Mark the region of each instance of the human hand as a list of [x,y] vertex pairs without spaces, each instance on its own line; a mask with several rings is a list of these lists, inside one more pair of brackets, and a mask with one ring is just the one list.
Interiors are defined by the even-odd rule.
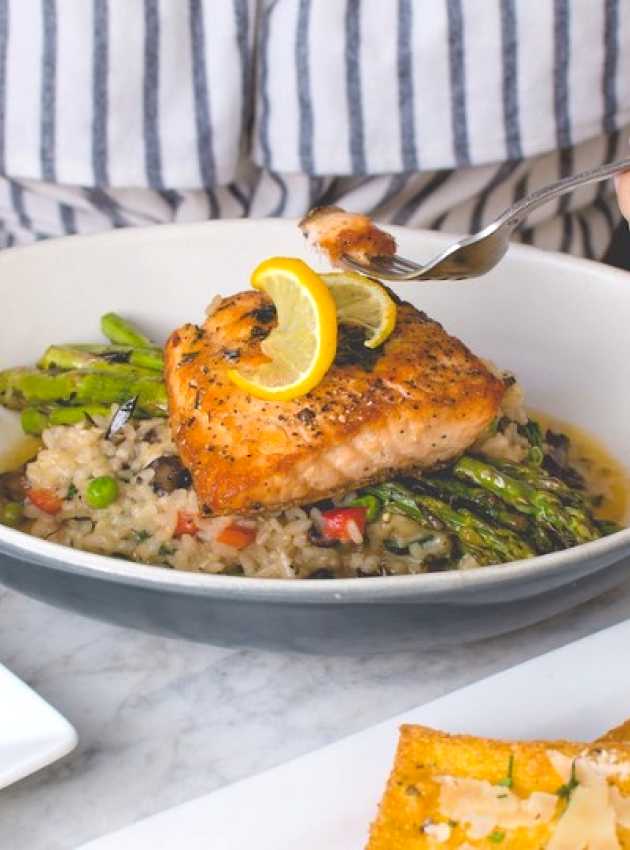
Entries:
[[630,222],[630,172],[625,172],[625,173],[615,178],[615,185],[617,193],[618,203],[623,216]]

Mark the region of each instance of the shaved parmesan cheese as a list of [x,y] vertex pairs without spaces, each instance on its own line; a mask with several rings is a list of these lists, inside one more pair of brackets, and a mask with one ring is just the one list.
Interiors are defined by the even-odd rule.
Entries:
[[607,777],[618,777],[623,780],[630,776],[630,763],[626,762],[619,762],[615,753],[603,750],[595,752],[587,752],[583,755],[593,767],[601,774]]
[[621,850],[616,831],[616,814],[612,803],[606,778],[590,765],[586,759],[578,758],[575,762],[575,774],[578,784],[572,792],[566,809],[561,817],[547,846],[547,850]]
[[434,839],[439,843],[444,843],[450,839],[452,829],[447,823],[429,823],[424,825],[423,832],[428,836]]
[[547,750],[547,755],[552,766],[561,779],[564,784],[569,782],[572,770],[573,763],[573,759],[555,750]]
[[441,813],[447,818],[467,824],[467,837],[472,839],[488,837],[496,828],[513,829],[521,827],[532,827],[551,821],[555,813],[558,800],[558,796],[542,792],[535,792],[528,798],[523,800],[505,787],[494,785],[487,781],[445,776],[437,779],[441,786],[439,803]]
[[[630,775],[630,762],[619,762],[615,753],[603,750],[597,751],[584,750],[580,756],[580,760],[588,762],[600,775],[608,777],[618,777],[626,780]],[[554,769],[565,783],[569,781],[573,760],[558,751],[548,750],[547,755]]]

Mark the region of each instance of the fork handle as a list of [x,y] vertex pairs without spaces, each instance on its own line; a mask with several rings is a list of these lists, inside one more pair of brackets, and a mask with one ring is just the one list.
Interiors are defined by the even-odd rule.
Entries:
[[605,180],[617,174],[630,170],[630,157],[617,161],[570,176],[540,189],[523,198],[507,210],[496,220],[495,224],[512,231],[522,224],[529,214],[544,204],[581,186]]

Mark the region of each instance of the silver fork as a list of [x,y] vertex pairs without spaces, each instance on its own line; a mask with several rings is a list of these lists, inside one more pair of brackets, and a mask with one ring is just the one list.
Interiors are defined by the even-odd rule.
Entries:
[[476,234],[459,240],[440,253],[424,266],[398,255],[373,257],[368,264],[361,264],[345,254],[340,261],[348,268],[382,279],[392,281],[431,280],[463,280],[483,275],[496,266],[508,250],[511,235],[525,220],[530,213],[544,204],[580,186],[605,180],[617,174],[630,170],[630,157],[564,179],[544,187],[525,197],[506,210],[496,219]]

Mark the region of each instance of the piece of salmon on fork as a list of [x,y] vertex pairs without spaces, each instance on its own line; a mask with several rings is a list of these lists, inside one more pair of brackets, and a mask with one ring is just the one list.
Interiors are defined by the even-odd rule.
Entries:
[[343,265],[340,261],[343,256],[349,257],[362,265],[367,265],[373,257],[393,256],[396,251],[396,243],[393,237],[376,226],[369,217],[363,214],[351,213],[334,206],[314,208],[299,223],[300,229],[309,242],[325,254],[333,265]]

